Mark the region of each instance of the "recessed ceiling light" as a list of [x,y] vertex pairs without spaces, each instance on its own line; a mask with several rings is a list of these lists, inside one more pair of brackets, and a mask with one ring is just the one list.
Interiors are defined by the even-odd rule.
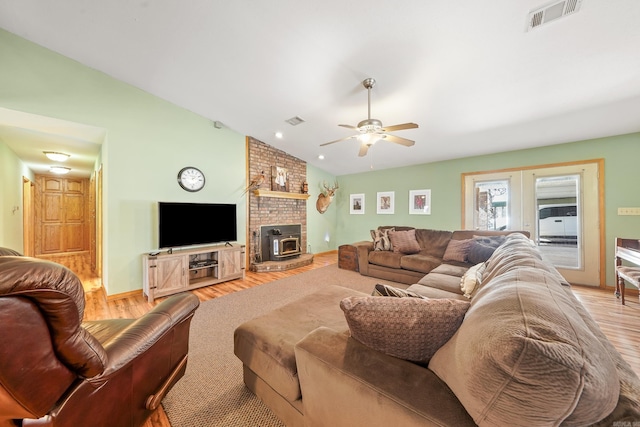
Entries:
[[281,132],[276,132],[275,135],[276,138],[281,139],[283,138],[283,133]]
[[319,158],[317,159],[324,160],[325,156],[321,154],[317,157]]
[[71,169],[67,167],[57,166],[51,166],[49,170],[51,173],[58,174],[67,174]]
[[44,151],[45,156],[51,160],[54,161],[63,162],[67,160],[70,156],[71,155],[59,152],[48,151]]

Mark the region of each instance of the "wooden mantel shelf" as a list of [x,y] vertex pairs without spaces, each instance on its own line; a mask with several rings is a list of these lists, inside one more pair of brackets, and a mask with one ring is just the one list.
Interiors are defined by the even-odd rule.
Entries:
[[309,194],[295,193],[287,192],[273,191],[262,189],[257,189],[252,192],[259,197],[285,198],[290,199],[307,200],[310,196]]

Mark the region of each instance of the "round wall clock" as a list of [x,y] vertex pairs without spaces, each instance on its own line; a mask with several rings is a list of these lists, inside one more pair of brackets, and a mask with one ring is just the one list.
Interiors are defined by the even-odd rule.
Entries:
[[203,173],[198,169],[194,167],[185,167],[179,171],[177,178],[179,185],[185,190],[191,192],[195,192],[200,190],[204,187],[205,183],[205,177]]

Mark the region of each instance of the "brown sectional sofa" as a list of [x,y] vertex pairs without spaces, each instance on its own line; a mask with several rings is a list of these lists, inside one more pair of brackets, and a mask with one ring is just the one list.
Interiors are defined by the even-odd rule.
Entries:
[[[597,426],[628,425],[640,419],[640,380],[606,338],[553,266],[543,260],[537,248],[523,234],[512,234],[502,243],[484,264],[480,280],[470,298],[432,286],[438,281],[418,283],[400,291],[413,290],[413,294],[436,292],[438,298],[425,301],[470,302],[459,327],[427,362],[418,362],[387,354],[371,343],[367,345],[355,338],[351,314],[345,307],[352,303],[374,306],[394,300],[394,305],[407,308],[399,312],[378,312],[372,322],[371,334],[375,339],[401,341],[413,345],[418,335],[404,334],[416,325],[405,327],[403,321],[411,322],[414,308],[423,306],[418,298],[399,298],[374,296],[343,287],[331,286],[239,326],[234,333],[235,352],[244,365],[245,384],[289,426],[386,426],[391,425],[414,426]],[[430,334],[429,325],[425,324],[423,333]],[[442,274],[435,269],[426,276]]]
[[[354,243],[357,253],[359,272],[364,275],[407,284],[415,284],[435,268],[442,264],[446,252],[451,240],[460,241],[472,239],[476,236],[504,236],[516,232],[529,236],[529,232],[519,231],[499,231],[465,230],[450,231],[426,229],[416,229],[404,226],[381,226],[377,230],[392,230],[399,232],[415,230],[415,238],[419,246],[419,252],[409,254],[392,250],[374,250],[374,241],[363,241]],[[447,260],[446,264],[456,267],[462,267],[457,271],[462,271],[461,276],[467,268],[477,263],[467,259],[463,261]]]

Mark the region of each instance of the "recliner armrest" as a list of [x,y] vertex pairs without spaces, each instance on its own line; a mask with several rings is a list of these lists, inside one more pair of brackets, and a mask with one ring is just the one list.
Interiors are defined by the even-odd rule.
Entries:
[[135,320],[128,326],[105,342],[103,346],[108,355],[108,364],[103,374],[87,380],[95,384],[101,383],[109,376],[144,352],[176,326],[186,320],[190,320],[200,303],[199,299],[191,293],[184,293],[170,297],[156,306],[143,316]]

